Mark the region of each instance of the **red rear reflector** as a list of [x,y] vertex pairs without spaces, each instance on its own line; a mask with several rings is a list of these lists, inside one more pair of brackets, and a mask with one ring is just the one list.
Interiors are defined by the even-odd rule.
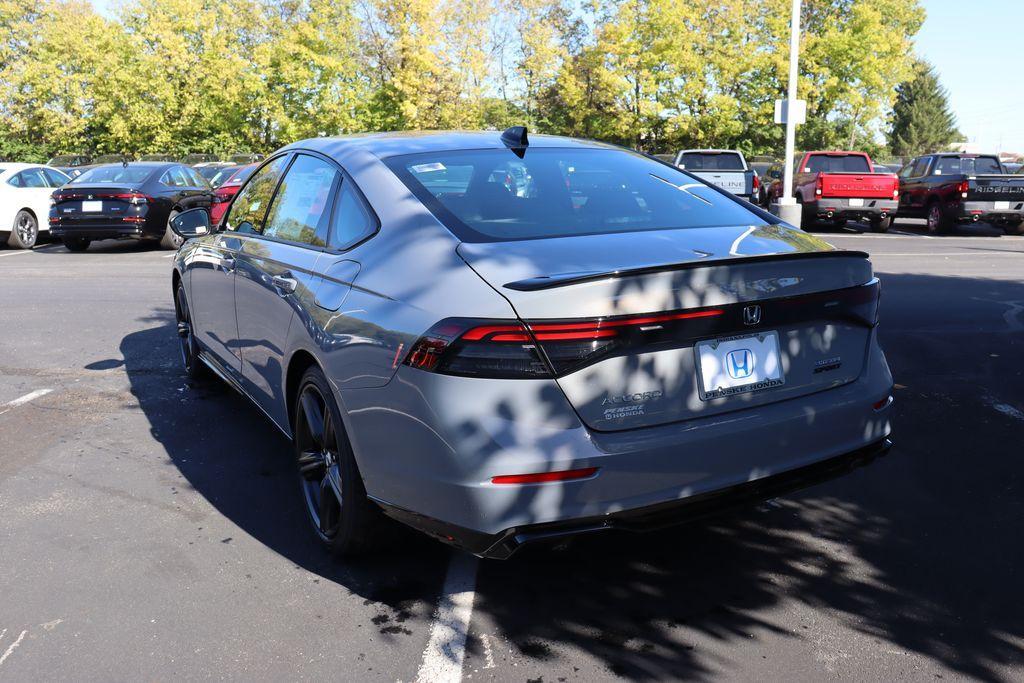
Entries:
[[873,404],[873,410],[880,410],[888,405],[892,401],[892,397],[889,396]]
[[512,475],[503,475],[492,477],[491,483],[496,484],[527,484],[574,480],[587,478],[593,476],[598,471],[598,467],[590,467],[578,469],[561,471]]

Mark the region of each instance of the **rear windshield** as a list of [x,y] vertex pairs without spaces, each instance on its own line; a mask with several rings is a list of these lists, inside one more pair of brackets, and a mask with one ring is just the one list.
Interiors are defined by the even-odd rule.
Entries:
[[940,157],[936,163],[934,175],[952,175],[965,174],[969,175],[986,174],[1001,174],[1002,170],[999,161],[994,157]]
[[825,172],[871,173],[867,158],[861,155],[822,155],[810,155],[803,171],[812,173]]
[[744,170],[742,159],[739,154],[731,152],[689,152],[681,155],[679,162],[680,167],[689,170]]
[[136,184],[143,183],[154,171],[153,167],[128,167],[117,165],[94,168],[86,171],[71,181],[72,184],[82,185],[87,184]]
[[764,219],[743,204],[672,167],[626,150],[528,148],[521,159],[510,150],[476,150],[416,154],[389,158],[385,162],[421,201],[460,239],[468,242],[499,241],[652,230],[764,224]]

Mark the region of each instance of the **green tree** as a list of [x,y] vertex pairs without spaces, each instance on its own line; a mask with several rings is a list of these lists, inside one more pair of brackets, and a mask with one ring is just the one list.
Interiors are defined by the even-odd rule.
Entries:
[[933,67],[925,61],[918,61],[915,65],[913,77],[897,86],[896,102],[893,107],[892,124],[888,138],[891,151],[896,155],[908,157],[941,150],[962,137],[957,129],[955,117],[950,110],[947,91],[941,85]]

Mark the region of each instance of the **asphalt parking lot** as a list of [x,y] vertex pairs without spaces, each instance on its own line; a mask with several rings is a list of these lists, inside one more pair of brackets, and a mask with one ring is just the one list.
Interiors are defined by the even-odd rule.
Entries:
[[345,565],[326,558],[305,529],[286,443],[256,409],[225,387],[187,384],[179,368],[169,281],[169,253],[105,241],[78,255],[52,244],[28,252],[0,251],[0,680],[182,679],[507,680],[698,679],[769,680],[974,678],[1011,681],[1024,679],[1024,467],[1024,240],[975,224],[951,236],[929,237],[915,224],[898,223],[889,236],[830,231],[825,238],[842,247],[868,251],[883,282],[881,338],[896,380],[894,449],[887,458],[843,478],[728,516],[650,535],[592,535],[566,547],[529,550],[506,562],[476,561],[414,534],[394,530],[389,553]]

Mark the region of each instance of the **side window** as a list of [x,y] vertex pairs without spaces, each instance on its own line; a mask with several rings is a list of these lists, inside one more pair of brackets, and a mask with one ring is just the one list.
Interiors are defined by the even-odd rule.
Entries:
[[368,209],[349,181],[346,180],[342,185],[336,205],[329,242],[331,247],[337,249],[346,249],[374,232],[376,226],[375,221]]
[[926,157],[918,158],[915,162],[911,173],[911,177],[921,177],[926,174],[931,157]]
[[299,154],[287,172],[273,201],[263,233],[266,237],[317,246],[325,246],[332,190],[340,179],[340,173],[329,163],[311,156]]
[[191,184],[184,172],[183,167],[175,166],[167,170],[161,177],[160,182],[164,185],[178,188],[185,187],[189,187]]
[[235,198],[224,222],[226,230],[244,233],[262,233],[266,211],[274,192],[290,157],[286,154],[274,159],[252,176]]
[[23,187],[22,175],[23,174],[19,173],[14,175],[7,180],[8,184],[14,187]]
[[961,173],[961,159],[954,157],[940,157],[933,173],[936,175],[952,175]]
[[916,165],[917,159],[913,159],[902,167],[898,173],[899,177],[904,179],[907,178],[912,177],[912,171],[915,165]]
[[29,188],[48,188],[49,184],[41,169],[36,168],[27,169],[19,174],[21,178],[21,182],[20,187]]
[[206,188],[208,184],[199,174],[195,169],[188,167],[181,167],[189,180],[189,185],[193,187]]
[[63,174],[53,169],[42,169],[48,181],[49,186],[55,188],[61,187],[69,181],[69,178]]

